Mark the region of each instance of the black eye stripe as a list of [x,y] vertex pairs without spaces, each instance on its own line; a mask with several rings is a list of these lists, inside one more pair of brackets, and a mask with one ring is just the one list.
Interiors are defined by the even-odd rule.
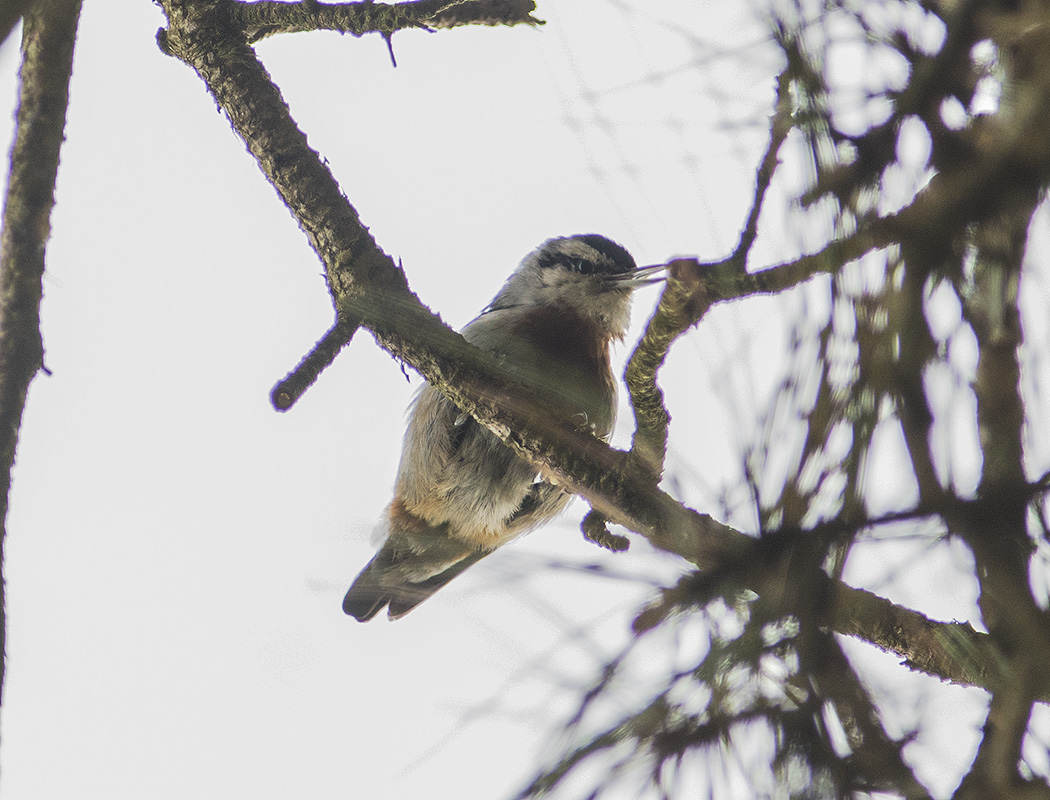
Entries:
[[606,272],[609,270],[599,267],[596,263],[592,261],[580,258],[566,258],[562,256],[554,255],[552,257],[544,259],[541,263],[541,268],[546,269],[560,268],[569,270],[577,273],[586,275],[593,274],[600,272]]

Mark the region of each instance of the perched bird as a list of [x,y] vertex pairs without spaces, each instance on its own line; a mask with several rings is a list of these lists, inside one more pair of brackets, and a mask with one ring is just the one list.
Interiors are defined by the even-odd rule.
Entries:
[[[385,516],[386,537],[379,551],[357,577],[344,598],[343,611],[361,621],[370,620],[386,606],[391,619],[399,618],[493,550],[556,516],[570,500],[570,493],[539,478],[537,470],[431,386],[425,384],[412,405],[393,497]],[[660,278],[652,278],[662,267],[639,269],[625,248],[600,235],[589,234],[550,239],[526,256],[484,312],[461,331],[466,341],[498,355],[509,371],[543,390],[545,414],[590,430],[601,439],[610,436],[615,416],[616,385],[610,366],[609,344],[627,333],[631,290]]]

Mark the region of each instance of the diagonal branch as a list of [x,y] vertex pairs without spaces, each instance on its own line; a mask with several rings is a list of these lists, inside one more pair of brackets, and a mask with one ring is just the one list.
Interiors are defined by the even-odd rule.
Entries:
[[[158,32],[158,42],[163,51],[181,58],[196,69],[284,203],[291,210],[325,268],[327,284],[337,306],[347,296],[364,292],[361,281],[377,284],[391,282],[406,289],[405,277],[379,248],[340,189],[325,162],[312,150],[291,116],[287,104],[235,24],[227,16],[232,4],[218,0],[199,2],[164,2],[170,28]],[[275,391],[275,399],[280,395],[289,406],[327,364],[323,353],[309,356],[303,361],[314,371],[312,378],[298,369],[284,381],[301,386],[300,391]],[[349,341],[356,323],[351,318],[341,318],[335,329]],[[339,350],[330,348],[330,335],[321,340],[332,357]]]
[[804,649],[802,657],[808,662],[806,672],[814,682],[818,699],[830,698],[846,734],[850,750],[850,770],[862,774],[865,783],[911,800],[930,800],[930,793],[917,779],[903,758],[901,742],[895,741],[887,734],[876,704],[850,664],[839,643],[831,635],[814,631],[812,647]]
[[271,403],[277,411],[287,411],[319,377],[321,372],[331,364],[342,348],[349,344],[360,323],[344,318],[339,319],[322,337],[311,350],[287,376],[276,384],[271,393]]
[[770,140],[756,174],[755,189],[751,207],[737,246],[729,260],[737,264],[741,272],[745,271],[748,256],[758,234],[758,225],[764,200],[779,162],[778,157],[779,151],[793,126],[790,92],[791,72],[788,66],[778,77],[775,109],[770,124]]

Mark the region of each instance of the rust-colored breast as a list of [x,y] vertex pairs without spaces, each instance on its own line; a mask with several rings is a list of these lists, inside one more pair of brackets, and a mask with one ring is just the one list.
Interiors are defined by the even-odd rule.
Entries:
[[556,407],[550,410],[566,420],[582,412],[587,415],[587,424],[593,427],[597,435],[604,436],[610,433],[614,417],[615,385],[611,370],[609,351],[610,337],[594,322],[561,305],[550,305],[528,310],[519,317],[514,328],[516,345],[506,355],[549,392]]

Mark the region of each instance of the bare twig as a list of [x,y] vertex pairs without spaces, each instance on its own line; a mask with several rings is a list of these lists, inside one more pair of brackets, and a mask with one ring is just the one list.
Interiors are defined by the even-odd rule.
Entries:
[[332,326],[292,371],[274,387],[271,393],[271,403],[277,411],[287,411],[317,379],[322,371],[329,366],[338,354],[351,340],[358,327],[356,323],[340,319]]
[[609,531],[604,517],[591,509],[585,516],[581,524],[581,529],[585,539],[601,547],[614,552],[623,552],[629,549],[629,541],[626,537],[614,534]]
[[758,234],[758,224],[764,200],[778,164],[778,153],[793,126],[790,93],[790,68],[786,68],[778,77],[775,109],[770,124],[770,141],[756,174],[755,189],[751,207],[737,246],[729,260],[735,263],[741,272],[745,271],[748,256]]

